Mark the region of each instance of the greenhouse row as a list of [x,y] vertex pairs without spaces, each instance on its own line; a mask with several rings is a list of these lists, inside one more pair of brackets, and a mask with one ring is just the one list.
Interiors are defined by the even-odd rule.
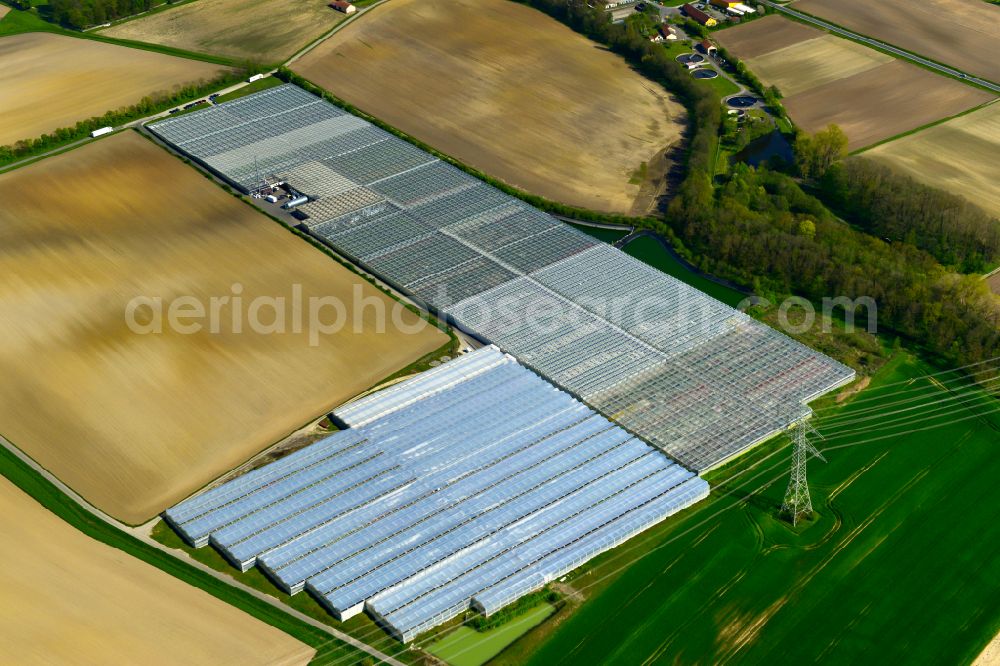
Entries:
[[282,589],[294,594],[306,589],[340,620],[366,609],[397,638],[407,642],[441,622],[471,609],[490,613],[578,567],[592,557],[707,496],[709,484],[524,367],[495,347],[488,346],[348,405],[334,414],[347,428],[286,457],[186,500],[165,513],[168,522],[193,546],[211,544],[244,571],[257,563]]

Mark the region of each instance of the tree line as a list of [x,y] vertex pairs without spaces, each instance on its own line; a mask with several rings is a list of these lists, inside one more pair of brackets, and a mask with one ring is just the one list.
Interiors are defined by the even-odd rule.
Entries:
[[819,195],[836,212],[853,224],[877,236],[913,245],[927,251],[944,265],[964,273],[984,272],[1000,262],[1000,221],[962,197],[920,183],[881,164],[858,156],[831,167],[818,182]]
[[52,15],[52,20],[64,26],[76,29],[80,29],[112,21],[146,11],[157,5],[163,3],[152,0],[51,0],[49,4]]
[[836,218],[818,198],[809,195],[788,174],[738,164],[716,190],[697,199],[677,196],[671,205],[671,226],[683,243],[701,259],[697,262],[703,270],[752,286],[755,292],[777,301],[791,293],[816,301],[828,296],[869,297],[877,302],[878,327],[892,329],[924,345],[930,351],[953,364],[965,365],[1000,356],[1000,303],[978,276],[966,276],[947,270],[932,255],[910,243],[887,243]]

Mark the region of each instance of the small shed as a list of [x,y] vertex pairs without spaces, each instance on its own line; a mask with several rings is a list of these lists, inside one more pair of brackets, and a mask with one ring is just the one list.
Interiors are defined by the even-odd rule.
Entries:
[[328,4],[329,7],[348,15],[356,12],[357,8],[351,3],[344,0],[334,0]]

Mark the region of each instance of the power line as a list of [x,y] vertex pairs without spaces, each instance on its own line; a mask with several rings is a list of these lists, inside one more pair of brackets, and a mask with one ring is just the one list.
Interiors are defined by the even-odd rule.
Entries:
[[[838,429],[845,429],[851,426],[876,420],[881,423],[893,422],[900,419],[891,419],[887,420],[883,417],[906,413],[915,410],[926,410],[931,407],[945,403],[954,403],[944,405],[933,410],[920,412],[924,414],[957,407],[962,407],[984,396],[996,396],[994,390],[983,388],[954,393],[944,397],[920,403],[901,409],[878,413],[857,418],[848,418],[838,421],[825,421],[818,419],[824,428],[834,427]],[[855,432],[847,429],[846,433]],[[1000,381],[999,378],[991,381]]]
[[[929,383],[910,389],[894,391],[877,397],[878,400],[901,396],[909,396],[904,399],[891,402],[881,403],[858,409],[854,408],[860,401],[853,401],[845,405],[839,404],[834,407],[842,410],[850,407],[850,413],[846,416],[831,416],[830,419],[846,418],[868,413],[879,412],[886,408],[911,402],[921,399],[923,395],[913,395],[931,393],[942,388],[949,390],[948,385],[958,382],[968,383],[969,389],[984,385],[999,380],[1000,376],[979,382],[974,382],[966,376],[962,376],[942,381],[929,375],[922,377],[914,377],[911,382],[927,379]],[[813,409],[813,413],[819,415],[830,411],[830,407]]]
[[[874,387],[869,387],[864,389],[865,393],[864,396],[854,399],[851,404],[865,403],[882,397],[876,393],[892,387],[907,384],[911,384],[916,378],[910,378],[903,380],[884,384]],[[977,368],[986,364],[996,363],[1000,364],[1000,356],[996,356],[985,360],[950,369],[932,373],[925,373],[920,377],[925,378],[931,378],[963,371],[973,368]],[[813,411],[817,413],[842,407],[840,405],[830,405],[823,407],[817,408]],[[987,371],[992,370],[997,370],[1000,366],[994,368],[987,368]],[[960,378],[967,378],[969,375],[964,375]]]

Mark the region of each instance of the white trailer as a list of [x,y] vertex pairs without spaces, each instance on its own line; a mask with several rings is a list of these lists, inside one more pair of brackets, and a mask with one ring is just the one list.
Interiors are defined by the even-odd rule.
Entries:
[[100,128],[91,132],[91,137],[94,138],[113,132],[113,128],[109,126],[107,127]]
[[251,76],[247,79],[248,84],[262,79],[265,78],[264,74],[255,74]]

